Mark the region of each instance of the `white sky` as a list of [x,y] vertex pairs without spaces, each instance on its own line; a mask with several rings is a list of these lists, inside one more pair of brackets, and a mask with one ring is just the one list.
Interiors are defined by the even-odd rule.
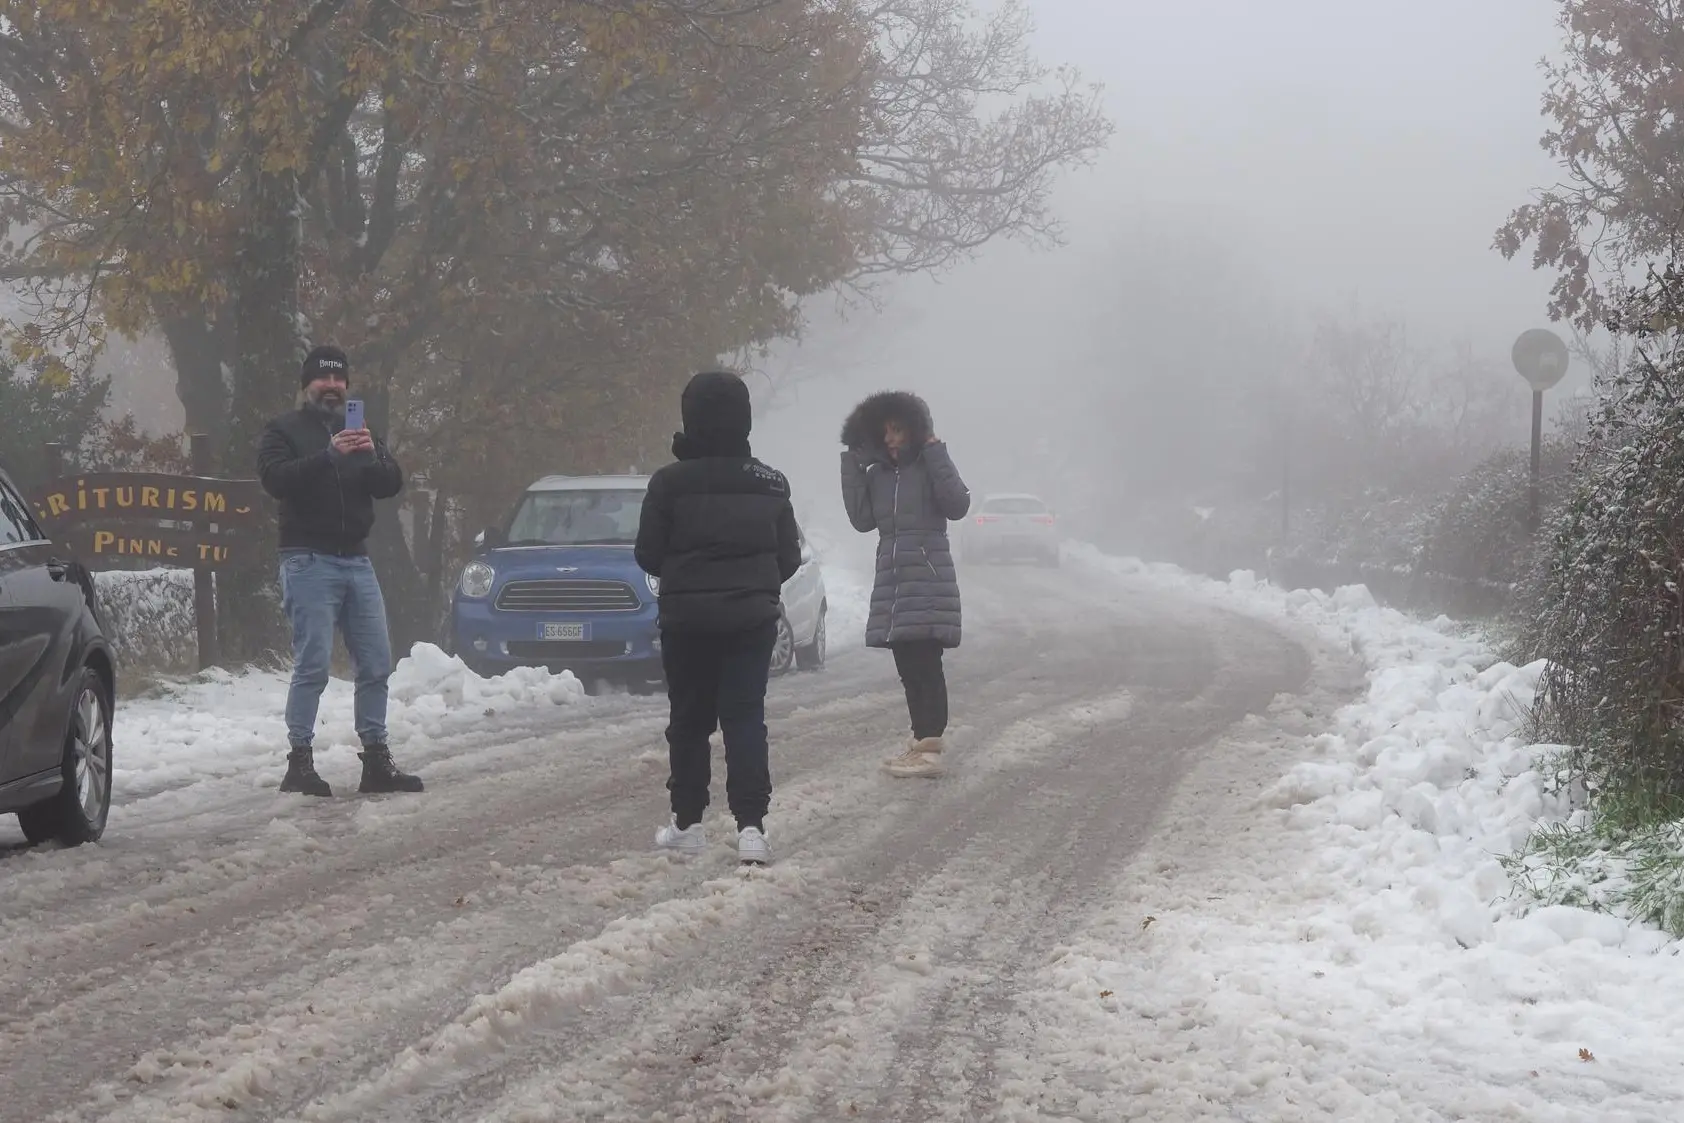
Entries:
[[[1268,308],[1291,321],[1358,303],[1365,314],[1404,321],[1413,344],[1442,353],[1460,341],[1507,373],[1510,346],[1520,331],[1549,324],[1545,311],[1551,277],[1494,251],[1493,236],[1511,210],[1560,176],[1541,148],[1542,58],[1558,48],[1553,4],[1540,0],[1183,0],[1170,4],[1115,0],[1033,0],[1037,56],[1048,64],[1069,63],[1101,83],[1117,132],[1096,167],[1064,175],[1056,197],[1068,244],[1039,254],[1001,242],[934,284],[917,278],[895,289],[891,314],[838,331],[816,303],[812,343],[797,358],[823,377],[802,387],[765,436],[766,452],[812,466],[828,488],[834,427],[846,405],[867,390],[898,385],[927,395],[940,428],[1000,447],[1036,398],[1081,410],[1087,388],[1141,362],[1175,374],[1161,356],[1243,314],[1249,326]],[[1144,286],[1174,294],[1168,305],[1186,311],[1163,321],[1149,340],[1115,328],[1113,309]],[[1248,377],[1243,346],[1234,358],[1235,378]],[[1583,381],[1577,364],[1554,398]]]
[[1131,203],[1211,216],[1245,229],[1250,249],[1272,262],[1282,283],[1313,300],[1336,302],[1353,292],[1436,336],[1488,337],[1503,346],[1524,328],[1542,322],[1549,280],[1521,261],[1506,262],[1489,247],[1496,228],[1529,191],[1558,177],[1539,145],[1543,80],[1537,62],[1556,48],[1555,5],[1541,0],[1187,0],[1167,4],[1081,0],[1033,0],[1042,58],[1069,61],[1105,84],[1118,132],[1100,172],[1071,180],[1072,236],[1103,224],[1106,210]]

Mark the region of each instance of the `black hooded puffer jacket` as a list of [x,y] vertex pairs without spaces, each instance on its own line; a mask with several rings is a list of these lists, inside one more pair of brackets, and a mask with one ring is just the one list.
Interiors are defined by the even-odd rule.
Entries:
[[[884,647],[904,641],[937,640],[946,648],[958,647],[962,638],[960,592],[947,532],[947,522],[964,518],[970,507],[970,495],[943,442],[930,443],[933,425],[927,405],[916,394],[883,391],[864,400],[851,412],[842,429],[841,483],[844,502],[851,523],[860,532],[878,531],[874,584],[866,631],[867,646]],[[906,429],[911,440],[899,463],[892,458],[884,444],[884,428],[892,420]]]
[[704,372],[691,379],[682,396],[683,432],[674,435],[673,452],[678,461],[658,469],[650,479],[642,507],[634,555],[641,569],[659,579],[660,627],[710,632],[745,631],[773,622],[780,616],[782,586],[801,565],[799,538],[786,477],[751,456],[748,439],[751,426],[750,396],[741,378],[727,372]]

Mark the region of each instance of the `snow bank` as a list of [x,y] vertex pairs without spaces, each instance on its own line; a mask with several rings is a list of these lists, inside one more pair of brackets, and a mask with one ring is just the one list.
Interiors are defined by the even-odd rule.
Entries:
[[848,529],[848,537],[839,536],[826,524],[814,521],[803,523],[804,533],[820,564],[827,595],[827,645],[833,650],[863,646],[871,589],[874,536],[861,535]]
[[[277,784],[284,764],[285,734],[282,718],[289,677],[288,672],[209,670],[178,682],[160,684],[146,697],[119,697],[115,785],[122,801],[210,780],[230,780],[260,787]],[[397,664],[390,682],[390,731],[395,749],[426,748],[442,731],[501,712],[527,711],[530,719],[547,707],[573,705],[585,696],[583,686],[571,673],[553,675],[541,668],[518,668],[493,680],[481,679],[433,644],[419,643]],[[96,574],[103,605],[115,635],[126,683],[137,671],[188,674],[196,664],[191,570],[160,569]],[[870,586],[852,567],[831,561],[834,544],[815,534],[829,600],[828,635],[833,651],[862,645]],[[358,769],[352,722],[352,683],[335,677],[324,692],[315,747],[323,773]]]
[[1655,1120],[1676,1118],[1684,1091],[1684,982],[1678,943],[1657,929],[1602,912],[1562,906],[1539,907],[1512,883],[1499,860],[1516,852],[1539,822],[1564,821],[1574,812],[1546,781],[1544,764],[1557,748],[1527,743],[1523,730],[1544,668],[1498,662],[1481,637],[1443,618],[1425,623],[1376,605],[1365,589],[1283,592],[1242,571],[1219,583],[1075,545],[1067,548],[1068,562],[1317,632],[1360,656],[1367,668],[1366,696],[1339,711],[1335,724],[1228,829],[1212,884],[1177,877],[1173,855],[1143,873],[1141,886],[1058,952],[1044,982],[1062,999],[1064,1028],[1132,1037],[1166,1018],[1214,1053],[1203,1059],[1150,1046],[1113,1076],[1139,1092],[1155,1081],[1169,1089],[1153,1119],[1232,1118],[1236,1104],[1297,1119],[1402,1119]]
[[850,569],[827,568],[824,573],[828,604],[826,623],[828,648],[832,651],[863,646],[869,609],[871,582]]
[[[274,786],[284,765],[286,735],[282,718],[290,675],[284,672],[250,671],[235,674],[214,667],[179,685],[163,687],[159,695],[119,703],[114,787],[124,801],[215,778],[239,780],[255,787]],[[494,679],[479,679],[460,661],[431,644],[419,643],[396,666],[390,680],[389,730],[395,747],[433,740],[456,725],[468,725],[503,709],[572,706],[585,698],[583,685],[570,673],[552,674],[541,668],[521,668]],[[318,761],[344,768],[354,766],[357,745],[352,722],[352,683],[334,678],[323,694],[316,744]]]
[[157,673],[192,671],[197,665],[197,646],[193,602],[193,573],[187,569],[161,568],[149,570],[96,572],[94,576],[98,596],[112,634],[110,638],[126,677],[141,669]]

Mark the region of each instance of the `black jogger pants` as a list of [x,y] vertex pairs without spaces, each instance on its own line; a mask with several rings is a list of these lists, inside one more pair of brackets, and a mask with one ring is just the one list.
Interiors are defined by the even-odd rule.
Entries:
[[671,808],[681,829],[700,821],[708,804],[711,773],[710,737],[717,727],[723,734],[727,773],[726,788],[728,803],[740,829],[751,826],[762,828],[771,793],[765,699],[776,632],[776,621],[747,631],[720,633],[662,629],[662,656],[670,707],[668,730]]
[[943,663],[943,646],[938,640],[917,640],[891,644],[897,669],[905,690],[913,738],[922,739],[944,736],[948,722],[948,696]]

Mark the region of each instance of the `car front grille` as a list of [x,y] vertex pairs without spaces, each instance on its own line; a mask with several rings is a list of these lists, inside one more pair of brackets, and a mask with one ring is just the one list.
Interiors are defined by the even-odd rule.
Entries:
[[641,604],[633,588],[625,582],[610,580],[558,580],[513,581],[504,586],[496,599],[496,609],[507,611],[574,613],[635,611]]
[[627,654],[629,647],[625,641],[507,641],[506,648],[509,656],[516,659],[543,661],[547,663],[564,664],[572,660],[599,660],[620,658]]

